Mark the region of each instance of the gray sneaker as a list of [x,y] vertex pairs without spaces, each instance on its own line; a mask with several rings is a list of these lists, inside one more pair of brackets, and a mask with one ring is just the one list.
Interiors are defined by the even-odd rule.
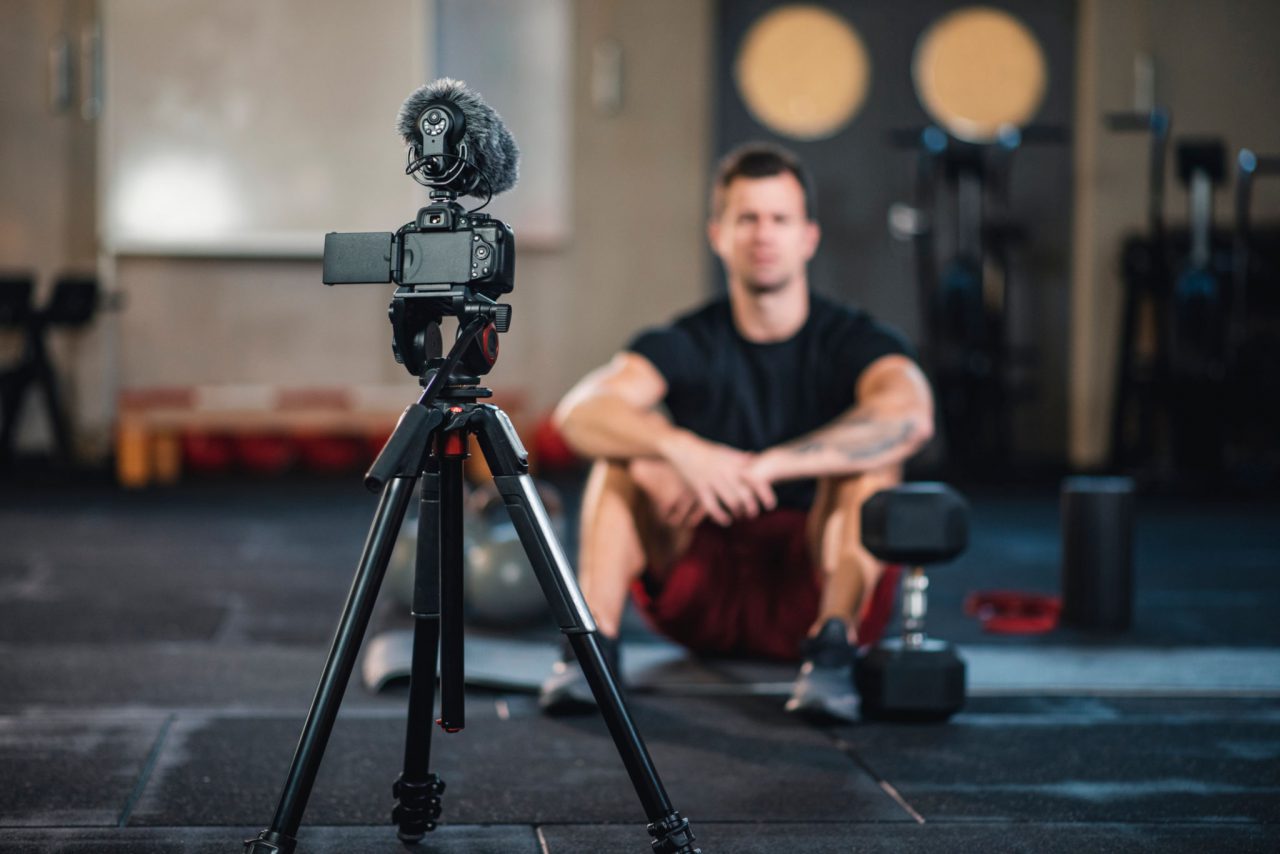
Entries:
[[832,618],[824,624],[817,635],[805,641],[802,650],[804,661],[792,689],[792,694],[784,707],[787,712],[818,722],[827,723],[844,723],[856,721],[859,715],[859,698],[853,687],[852,674],[854,650],[847,641],[847,626],[839,618]]
[[[551,675],[542,683],[539,694],[539,706],[542,712],[549,716],[564,716],[588,714],[597,711],[598,705],[590,687],[567,639],[563,637],[561,657],[553,666]],[[602,634],[599,638],[605,657],[619,682],[620,689],[619,642]]]

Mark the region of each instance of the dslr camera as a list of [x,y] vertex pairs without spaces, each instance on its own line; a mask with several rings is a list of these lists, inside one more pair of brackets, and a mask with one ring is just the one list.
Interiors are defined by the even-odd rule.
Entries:
[[396,232],[328,233],[325,237],[323,261],[323,280],[324,284],[391,283],[421,291],[447,291],[456,285],[465,285],[493,300],[514,288],[514,236],[509,226],[482,213],[470,213],[451,200],[442,200],[421,209],[415,220]]

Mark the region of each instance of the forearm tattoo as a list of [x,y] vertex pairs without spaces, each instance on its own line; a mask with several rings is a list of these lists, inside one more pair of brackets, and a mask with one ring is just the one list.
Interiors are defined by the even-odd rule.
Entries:
[[[906,422],[882,424],[885,430],[871,435],[854,437],[835,435],[827,437],[814,437],[793,446],[792,451],[798,454],[807,455],[830,451],[838,453],[851,462],[859,461],[878,456],[903,444],[909,439],[913,431],[911,424]],[[864,427],[878,423],[868,416],[855,414],[842,419],[840,423]]]

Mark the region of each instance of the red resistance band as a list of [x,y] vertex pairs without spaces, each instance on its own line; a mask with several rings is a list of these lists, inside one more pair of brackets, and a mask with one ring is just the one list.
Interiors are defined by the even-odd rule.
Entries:
[[967,616],[976,617],[981,623],[984,631],[1001,634],[1039,634],[1048,632],[1056,628],[1061,610],[1061,597],[1014,591],[978,591],[969,594],[964,601],[964,612]]

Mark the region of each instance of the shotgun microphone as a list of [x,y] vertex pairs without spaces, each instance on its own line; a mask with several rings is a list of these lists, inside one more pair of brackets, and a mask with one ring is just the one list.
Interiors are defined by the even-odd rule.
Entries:
[[405,100],[398,114],[397,129],[408,147],[407,173],[423,185],[461,195],[494,195],[513,188],[518,178],[519,149],[498,113],[462,82],[445,77],[420,87]]

